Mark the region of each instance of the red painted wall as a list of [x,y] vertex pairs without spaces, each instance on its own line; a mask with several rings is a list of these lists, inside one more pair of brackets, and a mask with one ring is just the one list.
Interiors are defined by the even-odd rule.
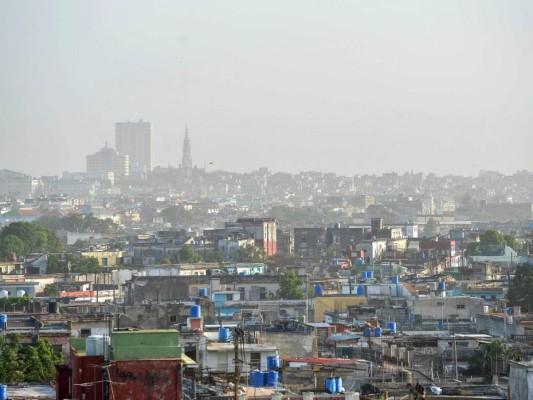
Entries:
[[72,399],[86,399],[103,400],[103,382],[102,366],[104,362],[104,356],[78,356],[76,352],[71,349],[72,385]]
[[72,398],[71,386],[71,382],[72,370],[70,366],[66,365],[56,365],[56,400],[68,399]]
[[117,400],[181,400],[182,383],[181,380],[181,360],[177,359],[160,359],[148,360],[137,360],[112,361],[109,369],[112,383],[110,389],[110,398]]

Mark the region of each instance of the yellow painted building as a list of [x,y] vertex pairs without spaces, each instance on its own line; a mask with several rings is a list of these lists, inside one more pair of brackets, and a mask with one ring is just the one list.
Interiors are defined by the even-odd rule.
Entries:
[[348,307],[348,306],[352,306],[363,305],[367,304],[367,300],[365,296],[345,295],[332,296],[320,296],[313,298],[314,314],[314,322],[321,322],[324,320],[324,316],[325,312],[329,311],[338,312],[346,312]]
[[81,252],[81,256],[86,257],[94,257],[98,259],[99,265],[103,267],[119,265],[123,263],[124,251],[85,251]]

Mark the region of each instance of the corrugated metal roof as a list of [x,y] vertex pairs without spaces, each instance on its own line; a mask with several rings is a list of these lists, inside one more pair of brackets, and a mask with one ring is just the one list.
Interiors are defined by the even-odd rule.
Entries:
[[324,323],[322,322],[320,323],[306,323],[305,325],[315,328],[328,328],[332,326],[328,323]]
[[349,340],[360,339],[361,337],[357,335],[353,334],[334,334],[329,337],[328,340],[335,341],[342,341]]

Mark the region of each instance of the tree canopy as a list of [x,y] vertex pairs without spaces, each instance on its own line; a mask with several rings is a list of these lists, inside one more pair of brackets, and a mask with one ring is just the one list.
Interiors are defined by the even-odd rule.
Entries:
[[77,273],[100,273],[103,269],[99,264],[98,259],[94,257],[87,257],[70,254],[65,254],[64,258],[60,259],[54,254],[48,255],[47,268],[46,272],[49,274],[58,273],[74,272]]
[[507,297],[511,306],[520,306],[525,312],[533,311],[533,290],[530,289],[533,287],[533,267],[526,264],[517,267],[516,270],[515,276],[511,281]]
[[12,235],[7,235],[0,239],[0,258],[3,260],[7,259],[11,253],[18,255],[24,254],[24,243],[18,236]]
[[498,359],[507,362],[510,360],[519,360],[519,353],[513,349],[508,347],[503,343],[499,341],[482,344],[469,362],[469,374],[480,375],[491,375],[503,372],[498,365]]
[[[15,249],[19,251],[19,254],[49,252],[58,252],[62,250],[62,246],[61,242],[54,231],[35,224],[24,222],[15,222],[3,228],[0,234],[0,252],[5,251],[9,252],[10,249]],[[23,248],[19,248],[22,242]]]
[[236,261],[246,263],[262,262],[264,259],[264,254],[263,250],[259,247],[255,245],[246,245],[238,248],[235,254]]
[[519,251],[521,248],[520,242],[512,235],[504,235],[496,230],[487,230],[480,233],[479,238],[480,239],[479,243],[472,243],[467,247],[466,254],[468,256],[474,255],[477,252],[481,251],[488,250],[496,246],[507,246],[511,247],[514,251]]
[[274,297],[279,299],[292,300],[305,299],[305,292],[299,288],[303,285],[303,279],[299,278],[293,271],[288,271],[281,275],[279,279],[279,284],[280,286],[276,293]]
[[193,215],[187,210],[186,210],[181,206],[172,206],[162,210],[161,215],[165,222],[171,223],[173,225],[187,225],[191,223],[193,219]]
[[118,226],[118,225],[108,218],[106,219],[102,219],[95,217],[91,214],[86,214],[74,213],[64,217],[42,217],[37,220],[36,224],[52,230],[65,230],[71,232],[80,232],[84,233],[89,232],[93,233],[108,234],[114,232]]
[[52,380],[55,376],[55,369],[54,365],[62,362],[60,355],[54,354],[52,347],[48,341],[37,339],[36,343],[29,345],[22,344],[20,334],[15,333],[5,336],[0,336],[0,363],[0,381],[8,383],[27,382],[40,382]]

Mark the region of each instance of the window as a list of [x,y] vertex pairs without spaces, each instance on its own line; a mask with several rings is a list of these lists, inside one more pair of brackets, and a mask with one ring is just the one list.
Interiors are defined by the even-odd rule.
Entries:
[[251,352],[250,355],[250,367],[253,369],[260,369],[261,367],[261,354],[258,352]]
[[455,307],[458,309],[465,309],[465,305],[463,304],[459,304]]
[[91,330],[90,328],[88,329],[80,329],[80,337],[86,337],[91,336]]
[[443,307],[444,306],[444,302],[437,302],[437,307]]
[[177,321],[177,317],[176,315],[172,315],[171,317],[170,315],[169,321],[172,323],[176,323]]

